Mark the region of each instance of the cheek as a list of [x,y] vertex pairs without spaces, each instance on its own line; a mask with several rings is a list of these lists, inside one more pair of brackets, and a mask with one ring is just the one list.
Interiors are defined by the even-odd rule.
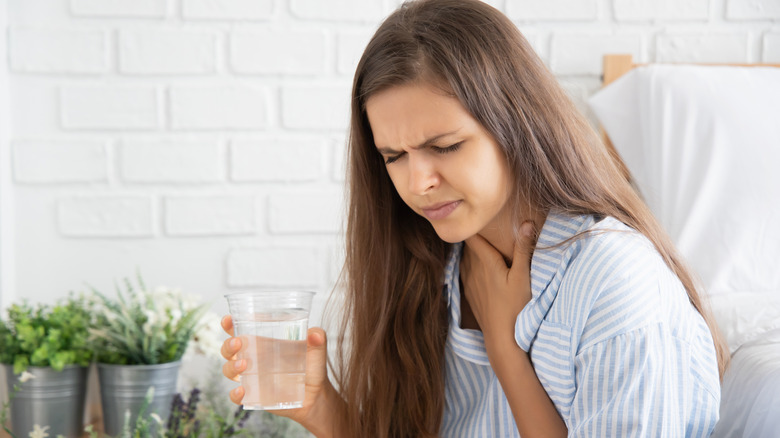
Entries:
[[510,193],[513,188],[511,180],[508,176],[508,172],[500,166],[492,165],[480,169],[479,171],[469,173],[464,175],[468,182],[472,192],[480,204],[481,209],[490,214],[496,214],[507,203]]
[[508,180],[505,170],[494,161],[483,157],[475,157],[461,164],[457,173],[453,178],[463,191],[467,191],[479,201],[486,203],[493,203],[498,202],[498,198],[504,199],[509,189]]

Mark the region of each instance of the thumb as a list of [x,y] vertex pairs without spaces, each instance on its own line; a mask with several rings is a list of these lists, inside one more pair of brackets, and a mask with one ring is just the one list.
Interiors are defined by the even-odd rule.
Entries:
[[310,376],[316,381],[322,381],[327,375],[327,338],[326,333],[322,328],[314,327],[308,330],[307,335],[307,366],[306,364],[307,379],[308,381]]
[[326,332],[321,328],[317,327],[313,327],[308,329],[307,336],[307,343],[310,348],[326,349],[327,339]]
[[531,221],[524,221],[520,227],[520,240],[514,244],[514,249],[512,270],[521,269],[526,272],[530,272],[530,267],[536,242],[535,235],[535,224]]

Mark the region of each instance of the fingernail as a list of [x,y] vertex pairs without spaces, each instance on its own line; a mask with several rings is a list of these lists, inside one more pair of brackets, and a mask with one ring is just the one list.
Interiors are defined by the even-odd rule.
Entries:
[[242,358],[241,360],[234,361],[234,367],[237,371],[238,370],[244,367],[245,362]]
[[239,346],[239,342],[237,338],[233,338],[230,342],[230,347],[233,349],[237,349],[241,346]]

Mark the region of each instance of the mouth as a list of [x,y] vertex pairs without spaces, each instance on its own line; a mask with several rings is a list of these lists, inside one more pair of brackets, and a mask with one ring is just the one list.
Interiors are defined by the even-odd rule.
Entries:
[[460,204],[462,201],[458,199],[457,201],[453,201],[436,204],[426,207],[421,208],[424,215],[430,220],[438,220],[443,219],[450,215]]

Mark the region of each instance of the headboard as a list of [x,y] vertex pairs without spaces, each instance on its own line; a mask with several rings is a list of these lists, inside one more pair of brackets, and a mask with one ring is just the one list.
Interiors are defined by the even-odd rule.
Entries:
[[[648,64],[638,64],[633,62],[633,56],[629,54],[608,54],[603,56],[603,69],[602,86],[606,86],[635,67]],[[706,63],[697,65],[725,65],[751,67],[757,67],[761,66],[770,67],[776,67],[780,68],[780,64],[765,63],[749,64],[738,63],[730,64],[711,64]]]

